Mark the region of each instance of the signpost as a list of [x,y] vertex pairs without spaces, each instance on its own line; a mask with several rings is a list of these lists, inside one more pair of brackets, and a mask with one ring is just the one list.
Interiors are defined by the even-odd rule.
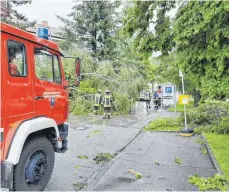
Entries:
[[184,77],[183,73],[179,70],[179,77],[181,77],[182,81],[182,89],[183,95],[180,95],[179,100],[179,104],[183,104],[184,105],[184,109],[185,125],[185,129],[181,129],[180,131],[180,135],[185,136],[192,136],[194,131],[195,130],[189,129],[188,128],[187,121],[186,110],[186,106],[188,103],[188,95],[185,95],[184,86]]

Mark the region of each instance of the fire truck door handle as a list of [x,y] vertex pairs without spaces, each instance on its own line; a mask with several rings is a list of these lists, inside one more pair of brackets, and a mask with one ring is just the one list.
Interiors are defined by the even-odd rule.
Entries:
[[37,96],[36,95],[35,100],[41,100],[45,98],[42,96]]

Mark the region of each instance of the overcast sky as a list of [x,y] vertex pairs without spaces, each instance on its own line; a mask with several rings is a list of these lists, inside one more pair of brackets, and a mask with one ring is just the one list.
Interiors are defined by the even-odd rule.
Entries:
[[[17,10],[21,13],[22,13],[30,20],[37,20],[37,23],[41,23],[43,21],[48,21],[50,27],[58,27],[62,25],[62,22],[58,19],[57,19],[56,15],[60,15],[61,16],[66,17],[67,14],[71,12],[71,8],[72,8],[74,4],[73,0],[32,0],[32,4],[28,4],[18,7]],[[177,9],[175,9],[170,11],[171,12],[167,15],[174,17]]]
[[32,2],[31,4],[27,4],[19,7],[16,9],[21,13],[22,13],[30,20],[37,20],[38,23],[41,23],[43,21],[48,21],[49,25],[49,26],[56,27],[61,26],[62,24],[59,19],[57,19],[56,15],[64,16],[64,17],[69,13],[71,12],[71,9],[74,4],[73,0],[32,0]]

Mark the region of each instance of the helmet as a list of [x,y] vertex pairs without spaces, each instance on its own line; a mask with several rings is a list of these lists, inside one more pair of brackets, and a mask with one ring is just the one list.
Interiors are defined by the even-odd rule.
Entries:
[[110,90],[106,90],[105,93],[110,93],[111,91]]
[[103,92],[99,89],[98,92],[99,93]]

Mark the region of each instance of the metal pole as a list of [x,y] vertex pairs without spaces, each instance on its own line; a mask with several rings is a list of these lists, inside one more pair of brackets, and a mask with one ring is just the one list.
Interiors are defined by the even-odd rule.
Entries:
[[[188,129],[187,124],[186,110],[186,106],[184,103],[184,113],[185,121],[185,125],[186,131]],[[185,94],[184,89],[184,78],[182,74],[182,84],[183,96]]]
[[174,104],[175,106],[174,105],[175,109],[175,113],[177,111],[176,108],[176,85],[174,85],[174,95],[173,93],[174,100]]

